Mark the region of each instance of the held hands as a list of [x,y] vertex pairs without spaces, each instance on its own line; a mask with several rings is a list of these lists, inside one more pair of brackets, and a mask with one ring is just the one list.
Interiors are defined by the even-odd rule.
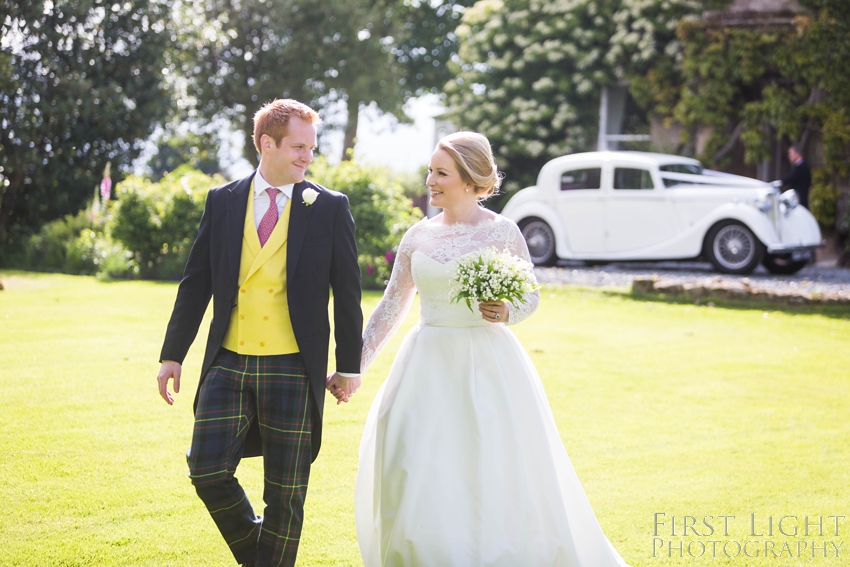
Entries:
[[358,390],[361,384],[361,379],[360,375],[353,377],[344,377],[337,372],[327,378],[327,383],[326,387],[337,400],[337,405],[343,402],[348,402],[353,394]]
[[509,308],[507,303],[501,300],[478,303],[478,308],[485,320],[492,323],[507,323],[509,316]]
[[173,378],[175,394],[180,392],[180,380],[182,365],[176,361],[164,360],[158,373],[157,378],[160,396],[170,405],[173,405],[174,399],[172,395],[167,389],[168,379]]

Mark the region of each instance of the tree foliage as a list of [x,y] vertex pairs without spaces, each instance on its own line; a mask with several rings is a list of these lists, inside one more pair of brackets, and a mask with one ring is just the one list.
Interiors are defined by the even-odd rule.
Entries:
[[457,32],[460,39],[459,55],[455,64],[456,77],[446,85],[451,118],[457,126],[482,132],[491,139],[499,166],[507,172],[506,188],[510,190],[533,182],[541,166],[552,157],[594,148],[598,129],[600,87],[643,75],[656,64],[664,53],[675,51],[675,31],[678,20],[705,8],[705,3],[692,0],[558,0],[482,0],[467,11]]
[[170,42],[170,0],[101,0],[57,1],[35,0],[27,2],[2,3],[5,11],[0,18],[3,39],[0,45],[0,251],[8,251],[13,238],[35,230],[44,222],[82,209],[108,161],[125,169],[141,150],[137,141],[146,138],[169,109],[169,96],[161,82],[164,53]]
[[157,182],[167,174],[184,165],[208,175],[216,174],[221,172],[221,168],[217,153],[220,143],[219,137],[213,132],[188,132],[181,134],[167,132],[159,141],[156,152],[148,161],[152,181]]
[[434,2],[423,0],[397,0],[394,16],[396,23],[390,51],[405,68],[404,87],[409,96],[421,94],[425,91],[437,93],[453,75],[448,63],[457,52],[459,39],[456,30],[466,9],[474,4],[476,0],[449,0]]
[[710,127],[710,133],[700,157],[707,162],[722,165],[729,142],[739,135],[745,149],[745,161],[752,164],[770,158],[770,139],[773,134],[788,143],[806,141],[818,133],[823,146],[823,171],[814,171],[815,183],[812,190],[812,204],[822,224],[832,225],[835,217],[836,180],[850,174],[850,22],[850,4],[842,0],[800,0],[803,10],[790,26],[735,27],[705,26],[699,21],[683,21],[677,30],[683,51],[677,61],[668,58],[647,74],[641,87],[646,105],[655,113],[675,120],[685,126],[684,137],[692,136],[697,127]]
[[[361,105],[375,104],[379,110],[405,120],[403,105],[411,96],[441,85],[448,77],[445,63],[455,51],[456,41],[453,31],[459,20],[462,6],[472,0],[438,3],[403,0],[329,0],[321,2],[310,0],[206,0],[195,7],[185,7],[182,23],[195,31],[185,37],[182,58],[174,69],[174,74],[190,78],[188,94],[195,98],[198,114],[207,119],[224,114],[251,139],[253,113],[264,103],[277,98],[295,98],[321,111],[343,100],[348,110],[344,151],[353,146],[357,124],[357,112]],[[258,156],[248,142],[245,147],[245,157],[256,165]]]

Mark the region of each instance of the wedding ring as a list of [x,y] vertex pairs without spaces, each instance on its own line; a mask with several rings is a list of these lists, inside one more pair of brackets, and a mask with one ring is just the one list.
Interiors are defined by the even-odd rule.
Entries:
[[495,313],[494,318],[496,319],[500,319],[500,315],[499,313]]

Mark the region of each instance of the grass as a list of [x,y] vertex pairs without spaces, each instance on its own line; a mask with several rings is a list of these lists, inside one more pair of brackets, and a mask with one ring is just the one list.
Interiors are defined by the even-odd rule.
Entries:
[[[840,519],[836,536],[831,515],[849,516],[850,502],[850,381],[850,312],[734,305],[713,307],[637,299],[625,294],[569,287],[545,287],[540,311],[515,329],[541,374],[560,433],[605,533],[632,566],[702,565],[845,565],[844,548],[839,559],[828,542],[843,543],[850,520]],[[192,427],[191,407],[207,324],[185,363],[183,387],[174,408],[161,401],[154,385],[159,349],[176,290],[175,285],[144,282],[105,283],[92,278],[1,272],[6,291],[0,292],[0,467],[0,566],[220,566],[233,561],[186,477],[185,454]],[[358,444],[367,410],[404,334],[416,319],[415,309],[372,368],[360,393],[346,406],[327,405],[323,451],[313,467],[299,565],[361,565],[354,532],[353,493]],[[256,505],[262,501],[260,460],[244,460],[238,475]],[[759,558],[725,557],[722,545],[728,541],[758,541]],[[812,528],[803,536],[805,517],[812,523],[823,515],[824,536]],[[367,315],[379,301],[379,293],[363,297]],[[750,514],[755,514],[755,532],[766,534],[771,521],[774,536],[751,536]],[[683,522],[695,523],[698,529],[682,537]],[[777,524],[784,515],[783,529],[798,536],[781,536]],[[721,515],[733,516],[724,536]],[[810,543],[818,545],[817,557],[811,558]],[[764,542],[775,545],[765,558]]]

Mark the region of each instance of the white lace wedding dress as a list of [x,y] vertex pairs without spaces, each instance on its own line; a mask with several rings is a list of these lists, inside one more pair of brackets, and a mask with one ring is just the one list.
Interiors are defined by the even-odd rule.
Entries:
[[[449,297],[450,272],[457,258],[490,245],[528,260],[527,248],[517,225],[501,216],[473,225],[459,224],[444,226],[425,219],[412,227],[402,239],[389,286],[364,331],[364,369],[368,366],[405,317],[416,291],[420,294],[421,322],[408,333],[369,413],[362,440],[355,501],[357,532],[365,567],[581,566],[604,567],[625,565],[602,532],[559,437],[539,376],[520,343],[505,325],[485,322],[477,310],[471,312],[463,301],[452,304]],[[540,299],[536,291],[524,305],[511,309],[508,325],[520,322],[535,310]]]

